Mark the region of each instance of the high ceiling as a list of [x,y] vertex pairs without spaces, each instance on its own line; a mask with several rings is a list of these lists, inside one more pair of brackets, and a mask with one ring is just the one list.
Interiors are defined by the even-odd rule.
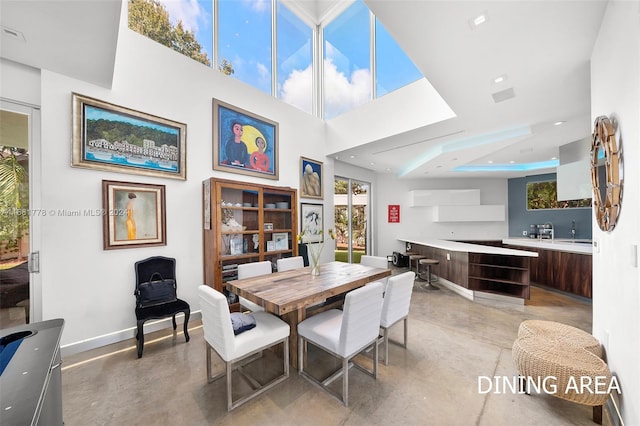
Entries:
[[[446,1],[364,0],[369,7],[456,114],[455,118],[337,153],[341,161],[382,172],[389,172],[411,178],[454,177],[514,177],[555,171],[555,167],[531,170],[458,172],[452,170],[460,166],[494,167],[500,165],[524,168],[523,164],[544,162],[558,156],[558,146],[590,137],[591,128],[590,93],[590,57],[607,1]],[[514,97],[496,103],[493,95],[512,88]],[[474,29],[469,22],[483,13],[487,21]],[[493,83],[494,78],[506,74],[506,79],[500,83]],[[423,162],[416,163],[416,158],[424,158]],[[402,119],[402,112],[395,118]]]
[[[558,146],[590,137],[591,128],[590,93],[590,57],[606,5],[606,0],[524,1],[494,1],[364,0],[369,7],[456,114],[455,118],[377,140],[334,154],[344,161],[366,168],[410,178],[453,177],[512,177],[556,171],[553,167],[534,170],[457,172],[452,170],[460,166],[516,165],[547,161],[558,156]],[[111,86],[120,15],[120,2],[112,0],[76,0],[36,1],[0,0],[0,17],[2,26],[1,57],[39,68],[44,68],[107,87]],[[285,0],[296,4],[311,19],[319,22],[346,3],[339,0]],[[388,113],[388,120],[402,120],[403,111],[400,107]],[[469,22],[484,13],[487,21],[474,29]],[[493,97],[511,93],[515,96],[499,102]],[[494,84],[495,77],[506,75],[504,82]]]

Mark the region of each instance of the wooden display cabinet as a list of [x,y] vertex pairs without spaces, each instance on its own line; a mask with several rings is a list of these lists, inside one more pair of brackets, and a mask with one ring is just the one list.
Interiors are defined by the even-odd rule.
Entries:
[[203,181],[203,230],[204,276],[205,284],[227,294],[224,282],[237,279],[237,268],[240,264],[267,260],[272,262],[275,271],[276,259],[298,255],[297,234],[297,189],[212,178]]

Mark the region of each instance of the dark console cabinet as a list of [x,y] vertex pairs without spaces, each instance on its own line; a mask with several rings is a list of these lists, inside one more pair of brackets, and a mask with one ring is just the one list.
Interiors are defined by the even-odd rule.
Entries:
[[0,377],[0,425],[39,425],[54,426],[63,425],[62,406],[61,368],[60,340],[64,323],[64,319],[56,319],[30,324],[3,330],[1,347],[4,369]]

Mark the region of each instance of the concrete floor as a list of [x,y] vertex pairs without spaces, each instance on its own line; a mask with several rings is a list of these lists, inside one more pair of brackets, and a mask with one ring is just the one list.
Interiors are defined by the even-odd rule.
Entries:
[[[439,291],[425,291],[416,286],[412,298],[409,325],[409,348],[390,345],[390,362],[387,367],[381,363],[377,381],[354,368],[350,372],[349,407],[345,407],[292,370],[288,380],[230,413],[226,411],[226,389],[224,379],[206,384],[205,347],[201,324],[194,321],[190,330],[191,342],[185,343],[182,333],[173,334],[168,330],[147,335],[143,358],[137,359],[133,340],[71,356],[63,360],[63,397],[65,425],[207,425],[211,424],[264,425],[358,425],[362,424],[399,425],[593,425],[591,408],[543,394],[530,396],[508,392],[479,394],[478,376],[517,376],[511,356],[511,348],[521,321],[527,319],[556,320],[591,332],[591,306],[588,302],[533,287],[531,300],[524,306],[493,303],[474,303],[444,288]],[[254,366],[262,373],[282,366],[271,352]],[[402,325],[392,328],[392,337],[401,341]],[[332,363],[318,356],[312,366],[325,366]],[[244,383],[234,375],[234,385],[242,392]],[[610,425],[609,413],[604,409],[604,425]]]

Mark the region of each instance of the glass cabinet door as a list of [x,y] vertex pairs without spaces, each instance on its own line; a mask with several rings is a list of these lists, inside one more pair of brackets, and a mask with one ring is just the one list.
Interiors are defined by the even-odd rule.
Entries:
[[264,230],[265,258],[273,261],[277,258],[290,256],[295,240],[294,230],[292,228],[292,198],[289,193],[269,192],[265,191],[263,195],[264,205],[264,221],[263,226]]

